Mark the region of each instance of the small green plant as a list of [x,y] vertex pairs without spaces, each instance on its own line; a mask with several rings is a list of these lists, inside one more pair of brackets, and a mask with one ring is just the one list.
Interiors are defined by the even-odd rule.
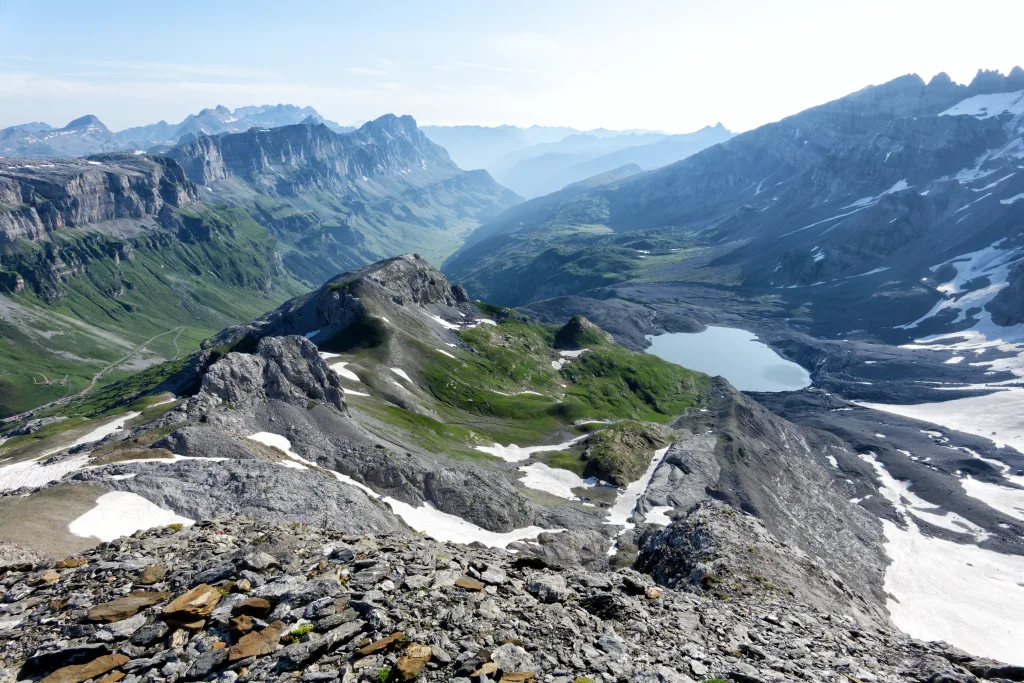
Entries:
[[374,683],[387,683],[388,679],[390,675],[391,667],[389,666],[385,666],[381,668],[381,669],[373,679]]
[[183,524],[179,523],[174,523],[169,525],[168,524],[167,528],[172,530],[175,533],[182,530],[183,526]]
[[291,631],[289,635],[293,644],[300,641],[303,636],[309,633],[314,629],[314,625],[310,623],[300,625]]
[[306,409],[308,410],[312,410],[316,405],[316,401],[312,400],[308,400],[306,404]]
[[718,678],[713,678],[711,679],[706,679],[701,683],[730,683],[724,679]]
[[578,678],[574,679],[573,683],[594,683],[594,680],[588,677],[576,677]]

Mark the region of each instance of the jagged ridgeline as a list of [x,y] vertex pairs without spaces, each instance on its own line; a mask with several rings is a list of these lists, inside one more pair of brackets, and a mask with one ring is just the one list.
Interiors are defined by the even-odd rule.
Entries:
[[80,159],[0,159],[0,332],[7,341],[0,350],[0,414],[15,413],[89,389],[94,379],[101,385],[163,360],[181,358],[226,324],[248,319],[344,270],[412,249],[439,263],[481,222],[519,200],[481,171],[464,172],[452,163],[443,149],[427,140],[410,117],[385,116],[343,136],[311,118],[302,124],[194,139],[162,155],[110,154]]

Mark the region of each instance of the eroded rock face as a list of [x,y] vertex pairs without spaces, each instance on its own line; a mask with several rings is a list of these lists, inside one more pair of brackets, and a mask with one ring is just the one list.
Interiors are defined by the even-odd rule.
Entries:
[[231,353],[208,369],[202,381],[202,391],[232,404],[240,404],[273,399],[294,403],[309,401],[325,401],[343,412],[347,410],[337,374],[330,371],[313,344],[304,338],[294,337],[266,337],[259,342],[255,354]]
[[[246,132],[223,136],[205,136],[171,150],[168,154],[185,168],[189,178],[198,184],[209,185],[231,174],[249,181],[263,179],[275,194],[292,195],[314,185],[322,189],[351,191],[350,180],[355,178],[404,172],[411,158],[417,155],[426,162],[458,171],[444,149],[428,140],[411,117],[387,115],[372,121],[349,135],[337,135],[325,125],[312,122],[276,128],[252,128]],[[278,177],[274,171],[278,166],[300,168],[304,171],[290,180]]]
[[[727,600],[657,586],[651,577],[629,569],[611,572],[527,567],[520,557],[498,550],[439,543],[418,535],[347,535],[311,527],[278,526],[236,518],[205,522],[181,530],[157,529],[107,544],[86,554],[87,564],[62,570],[60,582],[36,587],[31,598],[3,602],[3,617],[20,622],[13,628],[0,625],[0,673],[7,679],[28,678],[77,683],[112,673],[105,681],[164,679],[233,681],[240,672],[252,681],[426,681],[549,681],[567,683],[580,679],[640,682],[690,682],[721,678],[737,681],[884,680],[892,683],[1016,678],[1020,669],[970,655],[943,644],[918,642],[881,624],[860,627],[849,617],[782,592],[773,599],[738,592]],[[158,555],[169,570],[158,588],[177,598],[163,611],[157,606],[133,616],[132,629],[107,630],[96,644],[96,631],[79,623],[83,605],[109,603],[136,575],[138,562],[153,562]],[[7,573],[3,582],[10,596],[32,587],[40,571]],[[234,628],[232,613],[249,612],[254,601],[243,590],[261,593],[260,617],[249,617],[244,629]],[[184,619],[198,619],[187,628],[168,628],[163,612],[171,608]],[[275,561],[249,562],[254,553],[265,553]]]
[[179,207],[199,200],[197,187],[186,179],[183,169],[175,161],[138,155],[113,154],[84,159],[48,159],[46,169],[34,161],[3,159],[0,163],[0,204],[9,207],[11,211],[0,211],[0,240],[7,242],[22,239],[37,241],[52,232],[69,227],[119,219],[148,219],[155,222],[166,207]]

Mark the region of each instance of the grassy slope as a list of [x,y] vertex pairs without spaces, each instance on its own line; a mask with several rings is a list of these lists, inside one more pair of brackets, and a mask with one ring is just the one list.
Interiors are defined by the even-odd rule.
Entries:
[[[358,390],[372,392],[371,397],[348,395],[347,400],[356,419],[383,438],[459,458],[487,461],[492,457],[473,449],[476,445],[504,444],[535,445],[600,431],[608,427],[591,421],[666,423],[704,402],[708,388],[707,377],[649,355],[634,353],[612,342],[594,339],[585,353],[556,370],[551,361],[563,359],[553,345],[558,328],[538,324],[498,307],[482,305],[482,313],[499,318],[498,325],[482,325],[459,332],[466,348],[450,348],[451,357],[405,331],[380,337],[376,346],[355,348],[342,356],[365,383]],[[22,440],[33,442],[81,425],[84,418],[113,415],[152,400],[152,394],[162,381],[182,369],[186,359],[158,365],[61,408],[40,411],[39,415],[60,414],[73,418]],[[404,358],[417,361],[413,372],[426,381],[419,385],[423,400],[403,406],[386,399],[386,389],[396,379],[385,363],[389,345],[400,344]],[[582,474],[586,468],[582,444],[570,451],[539,453],[534,460]]]
[[[472,450],[474,444],[513,443],[525,446],[551,442],[572,435],[589,433],[604,428],[599,424],[575,424],[587,420],[667,422],[704,402],[708,378],[652,356],[635,353],[613,343],[597,341],[588,350],[556,371],[551,360],[560,358],[553,344],[557,329],[510,315],[495,326],[485,324],[459,333],[469,349],[449,349],[455,359],[423,344],[416,351],[431,400],[416,409],[401,408],[373,398],[360,398],[349,401],[358,411],[365,411],[420,445],[437,452],[482,458],[481,454]],[[579,473],[584,471],[581,446],[570,452],[540,454],[534,459]],[[495,315],[498,307],[485,307],[484,314]]]
[[[238,210],[211,210],[204,207],[200,216],[214,229],[210,239],[188,242],[170,238],[167,243],[135,245],[134,260],[95,258],[82,265],[80,275],[65,278],[61,286],[65,296],[47,303],[29,290],[9,296],[20,308],[34,314],[28,324],[17,325],[11,320],[0,320],[0,414],[12,414],[84,389],[97,372],[153,337],[163,334],[125,365],[105,374],[100,385],[131,377],[140,366],[188,354],[198,348],[199,342],[227,325],[252,318],[305,290],[293,278],[272,272],[274,241],[263,227]],[[62,241],[63,251],[73,252],[82,246],[71,239]],[[53,384],[37,384],[45,375]]]

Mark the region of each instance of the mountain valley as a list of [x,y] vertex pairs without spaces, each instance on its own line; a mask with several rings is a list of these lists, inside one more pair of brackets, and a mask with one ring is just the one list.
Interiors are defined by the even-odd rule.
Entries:
[[[9,341],[0,364],[0,408],[9,415],[85,390],[95,378],[109,382],[161,361],[182,357],[228,322],[245,320],[346,270],[408,248],[440,261],[481,221],[519,200],[482,171],[464,172],[420,132],[410,117],[385,116],[348,135],[338,135],[322,124],[308,123],[199,139],[168,151],[166,155],[108,154],[73,160],[0,160],[0,220],[6,337]],[[107,367],[125,357],[126,366]]]
[[[1024,69],[980,71],[968,85],[907,75],[739,134],[717,124],[686,135],[547,127],[418,126],[413,117],[386,115],[349,130],[292,105],[207,110],[176,125],[158,124],[113,134],[89,116],[60,131],[34,123],[0,132],[0,410],[0,681],[354,681],[770,683],[801,680],[957,683],[1024,680],[1024,298]],[[712,333],[712,371],[689,350],[669,354],[661,342]]]

